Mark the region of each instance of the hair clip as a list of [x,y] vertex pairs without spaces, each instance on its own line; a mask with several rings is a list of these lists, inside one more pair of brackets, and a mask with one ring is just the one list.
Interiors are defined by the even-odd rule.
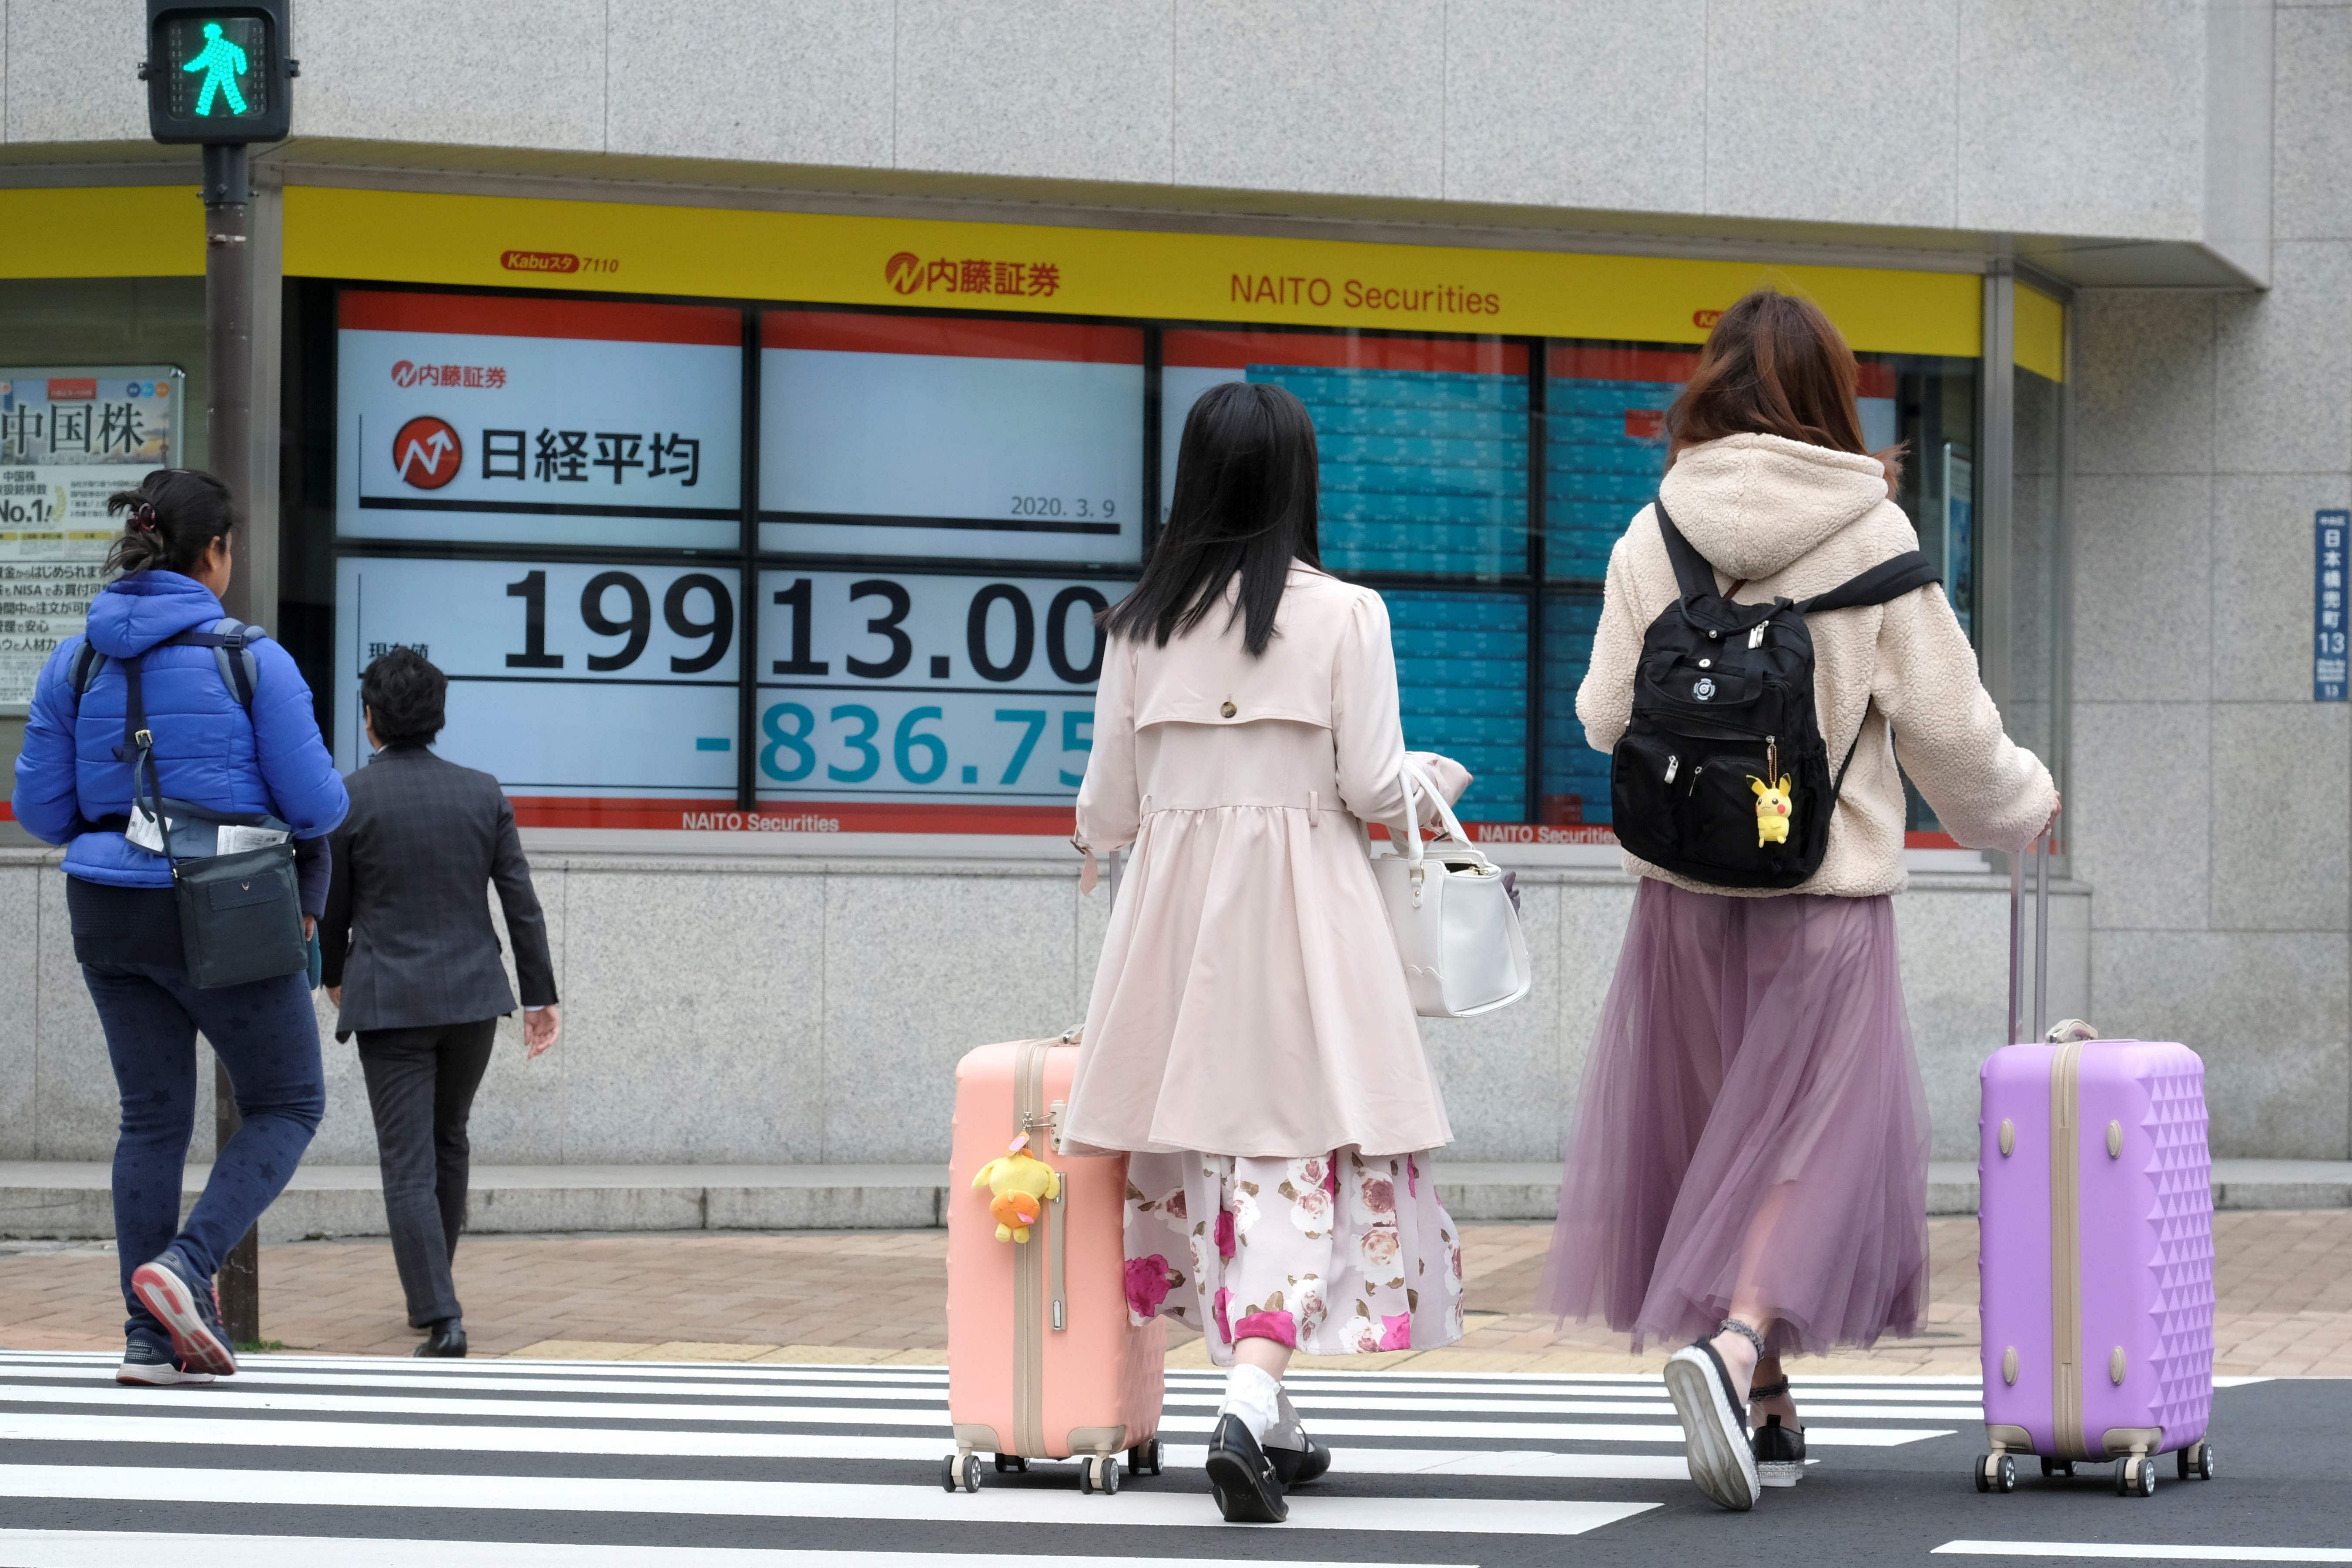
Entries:
[[134,528],[142,531],[154,531],[156,527],[156,512],[152,503],[142,502],[133,510],[131,521]]

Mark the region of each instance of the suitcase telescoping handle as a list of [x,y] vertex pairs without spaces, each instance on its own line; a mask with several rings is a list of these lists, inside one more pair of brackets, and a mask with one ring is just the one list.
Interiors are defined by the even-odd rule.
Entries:
[[[2025,853],[2012,856],[2010,920],[2010,952],[2008,1010],[2008,1041],[2012,1044],[2041,1041],[2048,1026],[2047,1014],[2049,882],[2049,837],[2046,829]],[[2035,865],[2035,903],[2032,1034],[2023,1033],[2023,917],[2025,864],[2029,855]]]

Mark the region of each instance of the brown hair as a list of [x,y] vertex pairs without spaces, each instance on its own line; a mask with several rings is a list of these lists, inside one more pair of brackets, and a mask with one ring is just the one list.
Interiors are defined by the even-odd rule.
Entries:
[[1697,368],[1668,412],[1669,465],[1688,447],[1738,434],[1760,433],[1880,459],[1892,494],[1904,456],[1900,444],[1872,455],[1864,443],[1856,400],[1858,374],[1855,357],[1838,329],[1812,301],[1768,288],[1750,292],[1722,313],[1702,349]]

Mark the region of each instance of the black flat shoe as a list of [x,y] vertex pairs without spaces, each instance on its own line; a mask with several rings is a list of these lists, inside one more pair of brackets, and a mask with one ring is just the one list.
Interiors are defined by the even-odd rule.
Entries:
[[454,1318],[429,1326],[426,1339],[411,1353],[417,1358],[462,1358],[467,1356],[467,1342],[461,1318]]
[[1226,1414],[1216,1422],[1204,1466],[1223,1517],[1228,1522],[1272,1523],[1284,1521],[1288,1515],[1284,1485],[1273,1462],[1237,1416]]
[[[1785,1426],[1780,1415],[1766,1416],[1765,1425],[1754,1430],[1751,1444],[1760,1487],[1790,1488],[1802,1479],[1807,1458],[1804,1427]],[[1750,1389],[1748,1403],[1751,1414],[1756,1404],[1764,1400],[1788,1396],[1790,1385],[1785,1377],[1772,1384]]]
[[1765,1426],[1754,1432],[1752,1447],[1759,1486],[1770,1488],[1794,1488],[1802,1478],[1806,1463],[1806,1447],[1803,1428],[1784,1426],[1779,1415],[1767,1416]]
[[1685,1432],[1690,1478],[1719,1506],[1740,1512],[1753,1508],[1759,1495],[1756,1459],[1747,1431],[1745,1410],[1722,1360],[1712,1345],[1703,1341],[1675,1352],[1664,1367],[1664,1380]]
[[1312,1483],[1326,1475],[1330,1468],[1331,1455],[1328,1449],[1307,1437],[1303,1450],[1278,1447],[1265,1447],[1265,1452],[1285,1489]]

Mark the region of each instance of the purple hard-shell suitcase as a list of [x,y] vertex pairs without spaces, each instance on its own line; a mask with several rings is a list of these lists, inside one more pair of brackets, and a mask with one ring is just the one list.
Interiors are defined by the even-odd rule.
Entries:
[[[2181,1044],[2097,1039],[2013,1044],[1992,1054],[1980,1068],[1979,1179],[1982,1402],[1990,1451],[1976,1466],[1979,1490],[2011,1490],[2015,1452],[2039,1455],[2043,1474],[2072,1474],[2074,1460],[2116,1461],[2118,1490],[2145,1497],[2155,1489],[2155,1455],[2173,1451],[2182,1479],[2214,1473],[2208,1431],[2213,1356],[2211,1202],[2201,1058]],[[2037,841],[2038,902],[2034,1034],[2041,1034],[2046,997],[2048,875],[2046,844]],[[2012,873],[2011,1037],[2021,1038],[2022,857]]]

